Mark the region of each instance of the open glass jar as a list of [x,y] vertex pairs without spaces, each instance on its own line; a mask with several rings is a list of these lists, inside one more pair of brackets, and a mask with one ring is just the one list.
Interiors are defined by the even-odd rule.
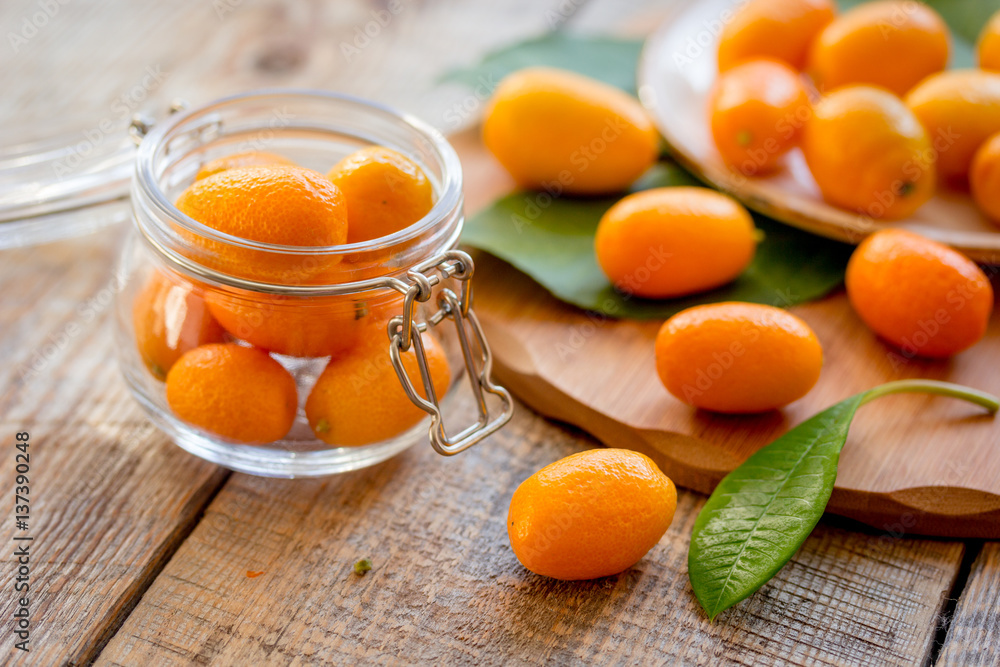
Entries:
[[[150,129],[140,141],[131,191],[134,230],[122,253],[118,273],[126,287],[117,294],[116,331],[120,362],[128,386],[155,423],[188,452],[233,469],[258,475],[290,477],[324,475],[370,466],[427,437],[441,454],[456,454],[497,430],[511,417],[510,394],[490,380],[490,354],[471,306],[472,259],[456,248],[463,225],[461,166],[453,149],[439,133],[413,118],[352,97],[315,91],[265,91],[240,95],[174,116]],[[208,160],[253,150],[277,153],[299,165],[325,173],[344,156],[372,144],[393,149],[415,161],[433,183],[436,203],[426,217],[396,233],[369,241],[335,246],[281,246],[249,241],[217,231],[185,215],[173,203]],[[456,391],[471,389],[479,412],[476,422],[452,435],[446,427]],[[164,381],[183,354],[204,356],[196,363],[185,362],[168,384]],[[238,371],[217,376],[219,359],[235,363]],[[231,410],[233,395],[254,410]]]

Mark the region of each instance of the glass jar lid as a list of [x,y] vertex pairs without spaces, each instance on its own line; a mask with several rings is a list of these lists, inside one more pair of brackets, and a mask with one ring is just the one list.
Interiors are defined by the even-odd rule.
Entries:
[[[154,121],[148,114],[135,114],[126,130],[99,128],[88,131],[66,132],[42,139],[0,146],[0,249],[30,246],[90,234],[108,226],[126,221],[129,217],[129,193],[138,144]],[[175,102],[168,110],[173,113],[186,107],[183,102]]]

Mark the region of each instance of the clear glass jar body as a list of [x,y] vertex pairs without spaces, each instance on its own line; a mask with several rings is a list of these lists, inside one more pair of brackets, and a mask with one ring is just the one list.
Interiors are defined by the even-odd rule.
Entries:
[[[446,416],[468,362],[455,328],[440,315],[438,295],[464,293],[457,278],[445,272],[423,287],[434,295],[404,298],[416,269],[456,248],[463,223],[460,164],[453,150],[439,133],[411,118],[351,97],[308,91],[267,91],[233,97],[170,119],[147,134],[140,145],[131,192],[134,225],[116,270],[124,288],[117,294],[116,335],[121,368],[130,389],[154,422],[181,447],[202,458],[251,474],[287,477],[325,475],[369,466],[427,438],[431,419],[406,398],[396,366],[402,366],[426,399],[427,378],[406,363],[391,360],[392,336],[407,301],[423,345],[415,353],[429,355],[428,344],[448,359],[445,370],[438,364],[431,393]],[[392,235],[360,243],[323,247],[276,246],[245,241],[213,230],[182,214],[173,204],[206,161],[250,150],[278,153],[299,165],[324,173],[349,153],[373,143],[397,150],[417,162],[435,186],[435,206],[422,220]],[[267,410],[227,425],[232,415],[220,413],[218,427],[180,418],[168,397],[165,379],[179,357],[193,348],[218,344],[257,348],[279,364],[294,379],[296,399],[292,424],[285,435],[272,438],[278,418]],[[317,380],[327,367],[336,368],[332,401],[338,409],[350,405],[350,418],[340,412],[336,425],[308,418],[306,407]],[[206,407],[220,391],[250,391],[233,376],[194,389],[205,393]],[[250,403],[270,393],[273,381],[247,397]],[[240,429],[260,417],[271,428]],[[276,374],[270,361],[254,360]]]

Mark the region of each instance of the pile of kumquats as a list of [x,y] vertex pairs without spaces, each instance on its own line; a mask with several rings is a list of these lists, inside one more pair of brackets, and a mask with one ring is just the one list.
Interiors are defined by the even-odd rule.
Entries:
[[[175,273],[156,270],[137,294],[133,307],[133,325],[140,354],[151,375],[164,382],[169,409],[182,421],[234,443],[260,445],[283,439],[292,427],[299,406],[298,389],[293,376],[271,354],[308,358],[330,357],[305,401],[305,414],[316,437],[332,446],[358,446],[389,439],[416,425],[425,414],[405,396],[387,351],[387,319],[402,312],[400,295],[359,311],[354,303],[334,297],[276,300],[255,292],[209,288]],[[258,151],[233,155],[206,163],[175,203],[179,211],[211,229],[244,240],[280,246],[327,247],[382,238],[413,224],[431,211],[435,196],[432,184],[416,162],[391,149],[372,145],[347,156],[326,175],[296,165],[280,155]],[[279,283],[291,268],[285,258],[184,230],[192,247],[203,251],[201,262],[226,274],[265,283]],[[323,285],[345,282],[353,273],[349,261],[338,255],[322,255],[295,275],[296,284]],[[435,395],[444,396],[452,377],[444,350],[433,333],[421,334]],[[405,369],[414,378],[421,374],[413,348],[400,355]]]
[[[732,169],[752,177],[784,168],[784,155],[799,147],[826,201],[868,219],[893,220],[908,217],[940,188],[968,190],[984,214],[1000,223],[1000,11],[982,31],[976,69],[946,71],[950,40],[947,25],[933,9],[918,2],[885,0],[864,4],[838,15],[833,0],[748,0],[728,19],[718,46],[719,73],[705,113],[720,156]],[[659,158],[659,136],[638,101],[615,87],[568,71],[536,67],[509,74],[498,86],[483,122],[484,143],[522,188],[586,196],[621,194]],[[554,463],[525,481],[513,496],[508,522],[509,538],[520,561],[533,572],[561,579],[582,579],[615,574],[637,562],[664,534],[676,508],[676,490],[651,460],[635,452],[613,449],[583,452]],[[663,323],[655,342],[656,370],[666,389],[685,404],[722,413],[755,413],[780,408],[804,396],[818,380],[823,360],[822,344],[806,322],[785,310],[761,304],[726,302],[688,308]],[[727,284],[743,272],[754,257],[757,239],[752,217],[736,199],[706,187],[663,187],[624,196],[603,216],[594,238],[597,261],[611,283],[624,292],[649,299],[666,299],[698,293]],[[858,316],[899,355],[946,358],[973,347],[985,334],[994,303],[992,284],[982,269],[963,255],[939,243],[899,228],[874,232],[858,246],[848,264],[845,289]],[[732,361],[721,380],[701,385],[698,372],[721,354]],[[601,151],[581,151],[601,137]],[[562,525],[571,516],[572,531]]]

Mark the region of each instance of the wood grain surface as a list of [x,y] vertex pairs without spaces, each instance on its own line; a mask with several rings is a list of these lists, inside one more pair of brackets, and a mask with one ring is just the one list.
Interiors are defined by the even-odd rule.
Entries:
[[[12,516],[3,521],[0,540],[11,546],[14,534],[32,536],[30,596],[34,630],[29,664],[87,663],[93,658],[193,526],[204,506],[226,478],[226,471],[184,454],[152,426],[128,394],[117,369],[109,324],[110,306],[117,283],[107,273],[116,246],[112,231],[97,236],[32,250],[2,253],[0,277],[6,295],[0,300],[0,349],[4,350],[0,419],[0,440],[9,454],[0,458],[0,478],[13,511],[15,467],[14,433],[29,432],[30,531],[16,531]],[[7,565],[0,573],[0,589],[11,593],[0,598],[3,631],[0,635],[0,656],[15,658],[12,618],[18,596],[13,595],[16,570],[12,547],[4,549]]]
[[997,605],[1000,594],[1000,543],[989,543],[984,546],[972,565],[967,584],[954,612],[954,616],[948,619],[949,631],[937,664],[967,667],[984,667],[997,664],[996,639],[1000,634],[1000,610]]
[[[518,565],[507,544],[503,521],[510,495],[524,477],[555,459],[596,443],[586,435],[543,419],[522,405],[504,433],[458,457],[445,459],[420,446],[374,468],[324,480],[270,480],[230,474],[179,451],[147,423],[118,376],[111,339],[109,300],[116,288],[110,269],[123,230],[118,227],[87,238],[0,254],[0,442],[11,443],[14,432],[29,430],[32,437],[32,653],[12,652],[12,549],[4,550],[0,607],[0,663],[21,665],[104,664],[526,664],[929,664],[944,637],[947,656],[965,656],[942,630],[949,597],[962,599],[963,555],[975,553],[960,542],[914,539],[907,521],[872,530],[824,521],[792,562],[763,590],[710,625],[696,606],[686,579],[686,541],[703,497],[682,490],[674,526],[649,556],[623,575],[590,583],[564,584],[536,578]],[[554,28],[606,31],[628,24],[649,30],[663,7],[652,1],[410,1],[350,63],[339,46],[389,3],[351,0],[286,4],[268,0],[180,1],[77,0],[62,5],[15,53],[7,38],[40,10],[37,0],[13,0],[0,6],[2,141],[50,135],[54,128],[93,129],[103,117],[118,121],[120,107],[158,109],[178,95],[198,104],[230,92],[270,85],[314,86],[351,92],[401,106],[449,132],[471,119],[452,112],[481,102],[464,89],[434,84],[444,68],[473,62],[484,50]],[[996,565],[974,569],[968,587],[981,592],[957,608],[949,627],[964,631],[956,638],[993,636]],[[481,165],[468,164],[469,180],[486,186],[469,191],[471,206],[481,205],[496,181],[483,182]],[[157,66],[167,74],[132,105],[130,93]],[[975,638],[980,664],[996,663],[996,648]],[[352,573],[353,561],[368,554],[376,565],[364,578]],[[12,490],[12,455],[0,461],[3,489]],[[6,520],[0,538],[9,542],[13,529]],[[512,282],[519,277],[497,264]]]
[[[321,481],[275,481],[235,474],[207,509],[204,517],[100,656],[98,665],[280,664],[297,659],[316,663],[554,664],[798,664],[910,665],[921,662],[931,648],[935,618],[955,576],[963,548],[961,543],[905,540],[880,541],[876,536],[824,527],[814,534],[789,567],[756,596],[709,624],[689,591],[685,562],[690,529],[703,497],[681,491],[677,517],[663,540],[635,567],[619,576],[586,583],[560,583],[528,573],[518,564],[507,544],[505,518],[511,490],[534,471],[557,458],[595,444],[538,419],[522,408],[501,435],[459,457],[447,460],[420,446],[374,468]],[[363,577],[352,573],[353,562],[371,556],[375,568]]]

